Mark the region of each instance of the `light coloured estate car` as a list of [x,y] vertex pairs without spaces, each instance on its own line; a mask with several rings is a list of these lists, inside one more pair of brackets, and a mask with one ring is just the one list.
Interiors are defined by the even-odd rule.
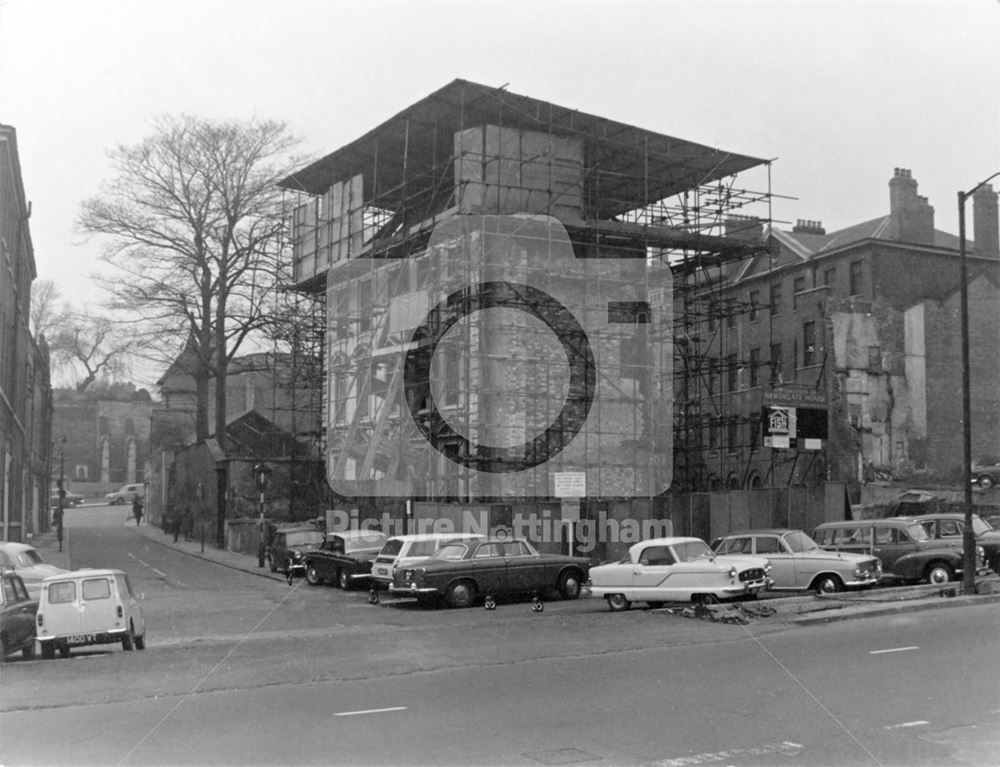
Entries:
[[819,593],[834,593],[849,588],[866,588],[874,586],[883,575],[879,558],[866,554],[826,551],[803,531],[787,529],[767,529],[741,532],[719,537],[712,542],[711,547],[718,555],[757,556],[766,558],[771,566],[772,589],[795,591],[815,590]]
[[482,540],[486,536],[479,534],[447,533],[423,533],[394,536],[388,539],[372,563],[371,579],[374,586],[386,589],[391,585],[398,569],[430,557],[445,543],[452,541],[465,541]]
[[644,601],[654,607],[665,601],[698,602],[713,597],[720,600],[754,595],[770,586],[770,565],[766,559],[748,556],[718,556],[698,537],[668,537],[647,540],[633,545],[621,561],[590,568],[590,592],[592,596],[604,597],[612,611],[627,610],[633,601]]

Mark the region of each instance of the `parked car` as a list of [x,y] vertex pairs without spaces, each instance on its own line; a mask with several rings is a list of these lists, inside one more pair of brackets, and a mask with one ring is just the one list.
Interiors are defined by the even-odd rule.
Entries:
[[565,555],[540,553],[526,540],[503,538],[445,542],[430,558],[397,569],[389,592],[431,600],[443,598],[450,607],[468,607],[479,598],[556,592],[564,599],[577,599],[588,574],[589,562],[586,558]]
[[27,544],[12,542],[0,542],[0,567],[11,570],[20,576],[26,587],[31,599],[38,600],[43,579],[49,576],[65,572],[66,570],[46,562],[35,548]]
[[[925,582],[935,585],[943,585],[959,576],[963,569],[963,550],[960,542],[941,539],[932,539],[923,526],[913,518],[895,517],[894,518],[847,521],[823,523],[816,528],[813,537],[824,549],[874,555],[882,561],[883,579],[907,582]],[[977,547],[977,569],[983,568],[984,553],[981,547]]]
[[265,556],[271,572],[282,571],[290,580],[294,577],[305,575],[305,554],[319,548],[324,540],[324,532],[311,525],[284,525],[276,528],[272,535],[271,541],[265,551]]
[[715,539],[710,546],[717,555],[758,556],[767,559],[771,566],[772,589],[797,591],[812,590],[821,593],[833,593],[849,588],[866,588],[874,586],[883,574],[879,559],[871,555],[846,552],[832,552],[823,549],[802,530],[772,529],[735,533]]
[[[72,492],[67,490],[63,499],[63,508],[74,507],[81,504],[85,501],[85,497],[81,494]],[[50,493],[50,508],[58,508],[59,504],[59,492],[58,488],[53,488]]]
[[994,462],[973,464],[971,470],[972,482],[979,485],[982,489],[986,490],[991,488],[1000,483],[1000,463]]
[[486,536],[479,534],[445,533],[424,533],[420,534],[406,534],[389,538],[372,563],[371,580],[376,587],[389,588],[393,581],[395,573],[399,567],[407,566],[432,556],[445,542],[460,541],[483,540]]
[[[938,513],[914,516],[913,520],[923,525],[931,539],[950,541],[964,548],[964,538],[965,521],[963,513]],[[995,573],[1000,574],[1000,530],[996,530],[985,520],[977,514],[972,514],[972,527],[977,545],[982,547],[986,564]]]
[[143,499],[145,494],[145,489],[143,484],[125,484],[116,491],[110,492],[105,497],[108,504],[115,505],[126,503],[130,503],[137,498]]
[[348,589],[359,583],[370,580],[372,561],[379,553],[388,539],[387,535],[379,531],[365,530],[354,530],[328,533],[319,548],[306,553],[304,558],[305,576],[309,585],[332,583],[342,589]]
[[0,661],[9,655],[20,651],[25,659],[30,660],[35,656],[35,624],[38,605],[37,600],[31,599],[23,580],[13,571],[0,569],[0,635]]
[[52,659],[57,649],[63,657],[69,656],[71,648],[90,645],[120,643],[126,651],[145,648],[147,632],[139,597],[134,593],[127,575],[120,570],[106,569],[82,569],[48,577],[43,581],[36,619],[36,635],[44,658]]
[[697,602],[713,597],[719,600],[753,596],[770,587],[770,565],[766,559],[752,556],[717,556],[702,539],[691,537],[667,537],[651,539],[632,545],[623,560],[594,567],[590,571],[590,592],[592,596],[605,598],[611,611],[628,610],[633,601],[643,601],[652,606],[658,606],[664,601]]

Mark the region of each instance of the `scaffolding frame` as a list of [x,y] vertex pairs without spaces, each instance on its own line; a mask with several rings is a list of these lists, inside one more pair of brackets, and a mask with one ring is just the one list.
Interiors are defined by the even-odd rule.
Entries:
[[[771,224],[770,161],[714,149],[468,81],[456,80],[349,144],[288,177],[281,184],[303,199],[292,218],[292,258],[295,289],[328,296],[327,383],[324,421],[332,471],[344,473],[352,460],[354,475],[391,477],[421,435],[407,431],[392,453],[380,448],[385,432],[405,428],[407,419],[399,406],[401,371],[356,365],[357,348],[380,349],[404,342],[392,334],[392,297],[421,290],[420,256],[426,253],[435,227],[465,213],[550,215],[562,222],[578,256],[642,259],[655,254],[669,263],[673,276],[670,340],[673,369],[669,388],[672,395],[673,488],[702,491],[720,483],[707,467],[714,439],[725,437],[728,454],[743,455],[757,444],[754,413],[732,413],[733,386],[717,384],[762,361],[745,360],[730,350],[718,327],[758,307],[719,300],[736,265],[753,257],[768,257],[763,242],[738,231]],[[430,481],[422,495],[430,500],[483,497],[482,493]],[[739,174],[755,168],[767,168],[766,190],[754,190],[738,182]]]

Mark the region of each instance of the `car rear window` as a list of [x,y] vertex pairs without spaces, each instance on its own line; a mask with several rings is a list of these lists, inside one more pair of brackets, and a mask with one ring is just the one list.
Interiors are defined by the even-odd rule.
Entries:
[[82,592],[84,600],[108,599],[111,594],[109,582],[107,578],[101,578],[97,579],[87,579],[82,582]]
[[438,547],[438,541],[434,540],[428,540],[424,541],[413,541],[409,549],[406,554],[407,557],[429,557],[434,554]]
[[286,545],[292,546],[294,545],[321,544],[323,541],[323,535],[321,531],[317,530],[315,531],[310,531],[290,532],[286,534]]
[[48,589],[48,601],[50,604],[71,603],[75,601],[76,597],[76,584],[72,581],[63,581],[49,584]]
[[370,536],[364,536],[353,539],[349,539],[345,541],[345,548],[347,552],[351,552],[376,549],[382,546],[385,539],[382,535],[374,534]]
[[397,557],[403,545],[403,541],[397,539],[387,541],[382,548],[379,555],[381,557]]

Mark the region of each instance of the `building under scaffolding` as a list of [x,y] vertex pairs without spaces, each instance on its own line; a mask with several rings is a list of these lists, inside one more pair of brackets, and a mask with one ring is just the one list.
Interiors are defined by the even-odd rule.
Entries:
[[727,357],[714,339],[714,328],[747,307],[717,303],[726,268],[763,250],[762,244],[733,231],[769,218],[770,190],[750,191],[736,181],[739,173],[767,168],[766,161],[686,141],[468,81],[456,80],[396,115],[367,134],[286,178],[282,186],[304,197],[292,220],[294,282],[298,291],[327,294],[325,423],[328,479],[344,495],[467,501],[585,495],[590,498],[649,498],[673,487],[699,489],[704,480],[705,418],[728,416],[724,392],[713,381],[744,363]]

